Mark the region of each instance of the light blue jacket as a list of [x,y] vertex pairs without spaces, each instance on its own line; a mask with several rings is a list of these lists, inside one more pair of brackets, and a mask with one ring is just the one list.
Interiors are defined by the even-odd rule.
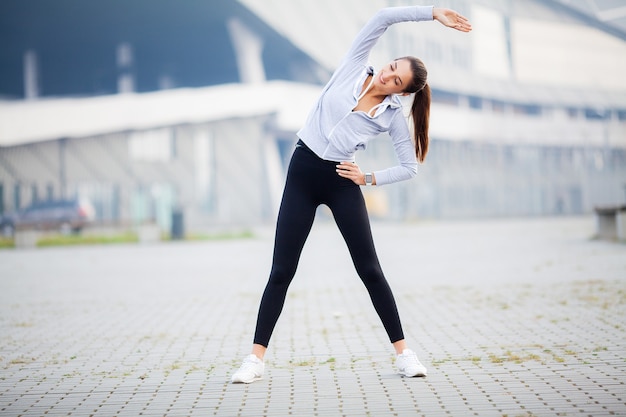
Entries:
[[376,72],[368,63],[370,52],[380,36],[393,24],[401,22],[433,20],[432,6],[414,6],[385,8],[376,13],[358,34],[347,54],[325,87],[303,126],[297,134],[300,139],[322,159],[333,161],[355,161],[355,151],[366,148],[368,141],[384,131],[389,133],[399,162],[397,166],[374,172],[377,185],[382,185],[409,179],[417,174],[417,161],[414,146],[399,98],[395,96],[388,96],[377,108],[373,117],[362,111],[351,111],[357,106],[357,100],[367,76]]

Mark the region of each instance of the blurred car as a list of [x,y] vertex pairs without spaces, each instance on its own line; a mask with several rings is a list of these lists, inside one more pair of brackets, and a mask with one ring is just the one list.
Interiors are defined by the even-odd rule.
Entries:
[[23,229],[32,229],[49,231],[56,230],[64,234],[75,233],[79,233],[88,223],[92,222],[95,216],[95,210],[89,201],[82,199],[70,199],[68,200],[55,200],[35,203],[23,209],[4,215],[0,220],[0,230],[4,236],[13,236],[16,230]]

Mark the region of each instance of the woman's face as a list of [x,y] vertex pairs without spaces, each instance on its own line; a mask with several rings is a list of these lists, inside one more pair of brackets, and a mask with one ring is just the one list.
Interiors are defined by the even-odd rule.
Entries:
[[394,60],[382,68],[375,76],[374,84],[377,88],[379,90],[389,95],[394,94],[402,94],[412,80],[412,72],[410,62],[404,58],[399,60]]

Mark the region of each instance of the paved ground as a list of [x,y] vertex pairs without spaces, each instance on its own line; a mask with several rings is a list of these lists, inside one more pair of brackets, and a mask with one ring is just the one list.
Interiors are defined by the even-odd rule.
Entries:
[[232,241],[0,251],[0,416],[417,416],[626,416],[626,244],[592,241],[592,217],[405,224],[374,224],[374,231],[381,261],[397,298],[408,341],[429,369],[428,378],[406,379],[394,374],[392,349],[333,225],[316,223],[268,353],[266,378],[252,385],[232,385],[227,381],[249,348],[259,298],[267,276],[272,248],[272,230],[262,228],[255,239]]

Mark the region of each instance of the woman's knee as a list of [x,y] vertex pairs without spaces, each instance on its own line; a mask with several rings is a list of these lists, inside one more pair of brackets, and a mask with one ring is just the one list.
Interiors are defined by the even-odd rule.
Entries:
[[359,276],[363,282],[366,286],[374,284],[386,282],[386,279],[379,264],[377,263],[369,263],[368,265],[364,265],[357,268],[357,272]]
[[276,265],[274,265],[271,270],[269,280],[269,284],[277,286],[288,286],[292,280],[295,274],[295,269]]

